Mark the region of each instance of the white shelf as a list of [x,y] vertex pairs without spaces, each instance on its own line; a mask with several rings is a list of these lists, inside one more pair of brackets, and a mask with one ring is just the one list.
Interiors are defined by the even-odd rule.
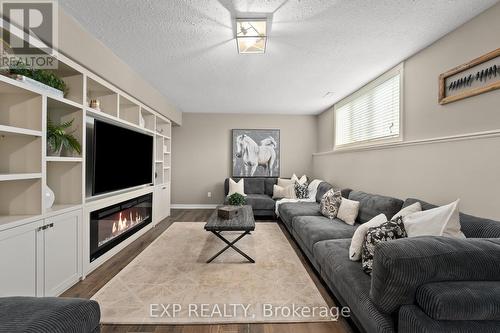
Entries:
[[42,173],[12,173],[10,174],[0,174],[0,181],[6,181],[23,180],[34,179],[38,179],[42,177]]
[[50,99],[58,101],[72,107],[80,109],[83,109],[84,107],[83,105],[63,97],[48,95],[48,97],[49,101]]
[[46,159],[47,162],[81,162],[83,161],[82,157],[67,157],[51,156],[47,156]]
[[155,163],[163,163],[163,160],[156,160]]
[[166,167],[162,168],[164,169],[170,169],[170,167],[168,166]]
[[46,209],[45,214],[46,217],[62,214],[71,211],[76,210],[81,208],[83,206],[80,204],[55,204],[50,208]]
[[43,218],[42,215],[37,214],[39,215],[13,215],[1,216],[0,214],[0,231],[5,229],[9,229],[14,227],[35,221]]
[[29,129],[14,127],[12,126],[0,125],[0,135],[6,135],[4,136],[11,135],[24,135],[40,137],[42,136],[42,132],[40,131],[33,130]]

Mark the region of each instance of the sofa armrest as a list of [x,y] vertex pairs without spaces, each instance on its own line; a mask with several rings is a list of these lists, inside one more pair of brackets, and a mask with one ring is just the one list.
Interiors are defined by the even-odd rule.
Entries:
[[417,288],[427,283],[445,281],[500,281],[500,239],[457,239],[442,237],[426,237],[405,238],[378,244],[375,249],[370,296],[372,300],[379,310],[385,313],[394,313],[401,305],[414,304]]

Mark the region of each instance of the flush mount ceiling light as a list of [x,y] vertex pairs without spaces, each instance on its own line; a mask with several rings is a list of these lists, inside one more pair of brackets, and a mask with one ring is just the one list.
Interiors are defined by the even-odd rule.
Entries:
[[267,40],[267,19],[236,19],[236,38],[238,50],[239,54],[260,54],[265,53],[266,44]]

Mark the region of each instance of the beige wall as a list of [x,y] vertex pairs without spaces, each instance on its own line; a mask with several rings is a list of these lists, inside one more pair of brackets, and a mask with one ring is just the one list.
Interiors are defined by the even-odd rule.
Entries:
[[[462,211],[482,216],[500,219],[500,153],[500,137],[493,135],[486,138],[436,143],[430,142],[413,146],[404,146],[388,149],[368,150],[314,155],[314,175],[344,187],[397,196],[401,198],[413,196],[439,204],[447,203],[458,197],[462,199],[461,205]],[[500,47],[500,3],[407,60],[404,67],[404,141],[428,139],[486,131],[500,131],[500,90],[491,92],[443,106],[437,103],[439,74],[488,52]],[[318,116],[318,151],[330,151],[333,145],[333,111],[329,110]]]
[[[280,129],[281,147],[281,176],[290,177],[292,173],[303,174],[310,174],[312,170],[312,155],[316,150],[316,116],[256,115],[236,114],[203,114],[183,113],[183,127],[173,127],[172,162],[172,204],[215,204],[223,202],[223,180],[231,175],[232,147],[231,130],[249,128],[273,128]],[[212,192],[212,198],[207,197],[208,191]]]
[[152,108],[161,113],[170,119],[175,123],[182,124],[182,113],[174,108],[161,93],[154,88],[136,72],[123,61],[119,58],[107,47],[89,33],[72,17],[59,8],[59,36],[58,47],[61,52],[70,58],[118,87]]

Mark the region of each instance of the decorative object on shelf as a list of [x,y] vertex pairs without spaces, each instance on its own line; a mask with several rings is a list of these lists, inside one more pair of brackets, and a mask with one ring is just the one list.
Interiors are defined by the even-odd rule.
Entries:
[[139,115],[139,126],[143,128],[145,127],[145,119],[143,115],[142,114],[141,112]]
[[237,206],[222,206],[217,209],[218,215],[220,218],[225,219],[230,219],[238,215],[240,208]]
[[68,88],[65,82],[55,74],[47,70],[39,69],[35,69],[29,68],[21,62],[18,63],[9,68],[8,72],[10,76],[17,80],[44,90],[48,93],[59,97],[63,97],[68,93]]
[[279,177],[280,173],[280,129],[232,129],[232,177]]
[[240,206],[245,205],[246,201],[244,196],[238,193],[234,193],[228,197],[228,203],[232,206]]
[[72,126],[74,119],[70,121],[59,124],[54,124],[49,118],[47,125],[47,154],[51,156],[60,156],[63,148],[67,149],[70,153],[74,151],[81,155],[81,146],[77,139],[71,134],[75,131],[67,132],[66,130]]
[[500,89],[500,48],[497,49],[469,62],[454,68],[444,73],[439,76],[439,102],[441,105],[477,95],[494,90]]
[[45,185],[44,188],[45,204],[45,208],[47,208],[47,209],[52,207],[55,201],[55,195],[53,191],[49,186]]
[[89,103],[89,107],[98,111],[102,111],[100,109],[100,101],[97,99],[91,99]]

